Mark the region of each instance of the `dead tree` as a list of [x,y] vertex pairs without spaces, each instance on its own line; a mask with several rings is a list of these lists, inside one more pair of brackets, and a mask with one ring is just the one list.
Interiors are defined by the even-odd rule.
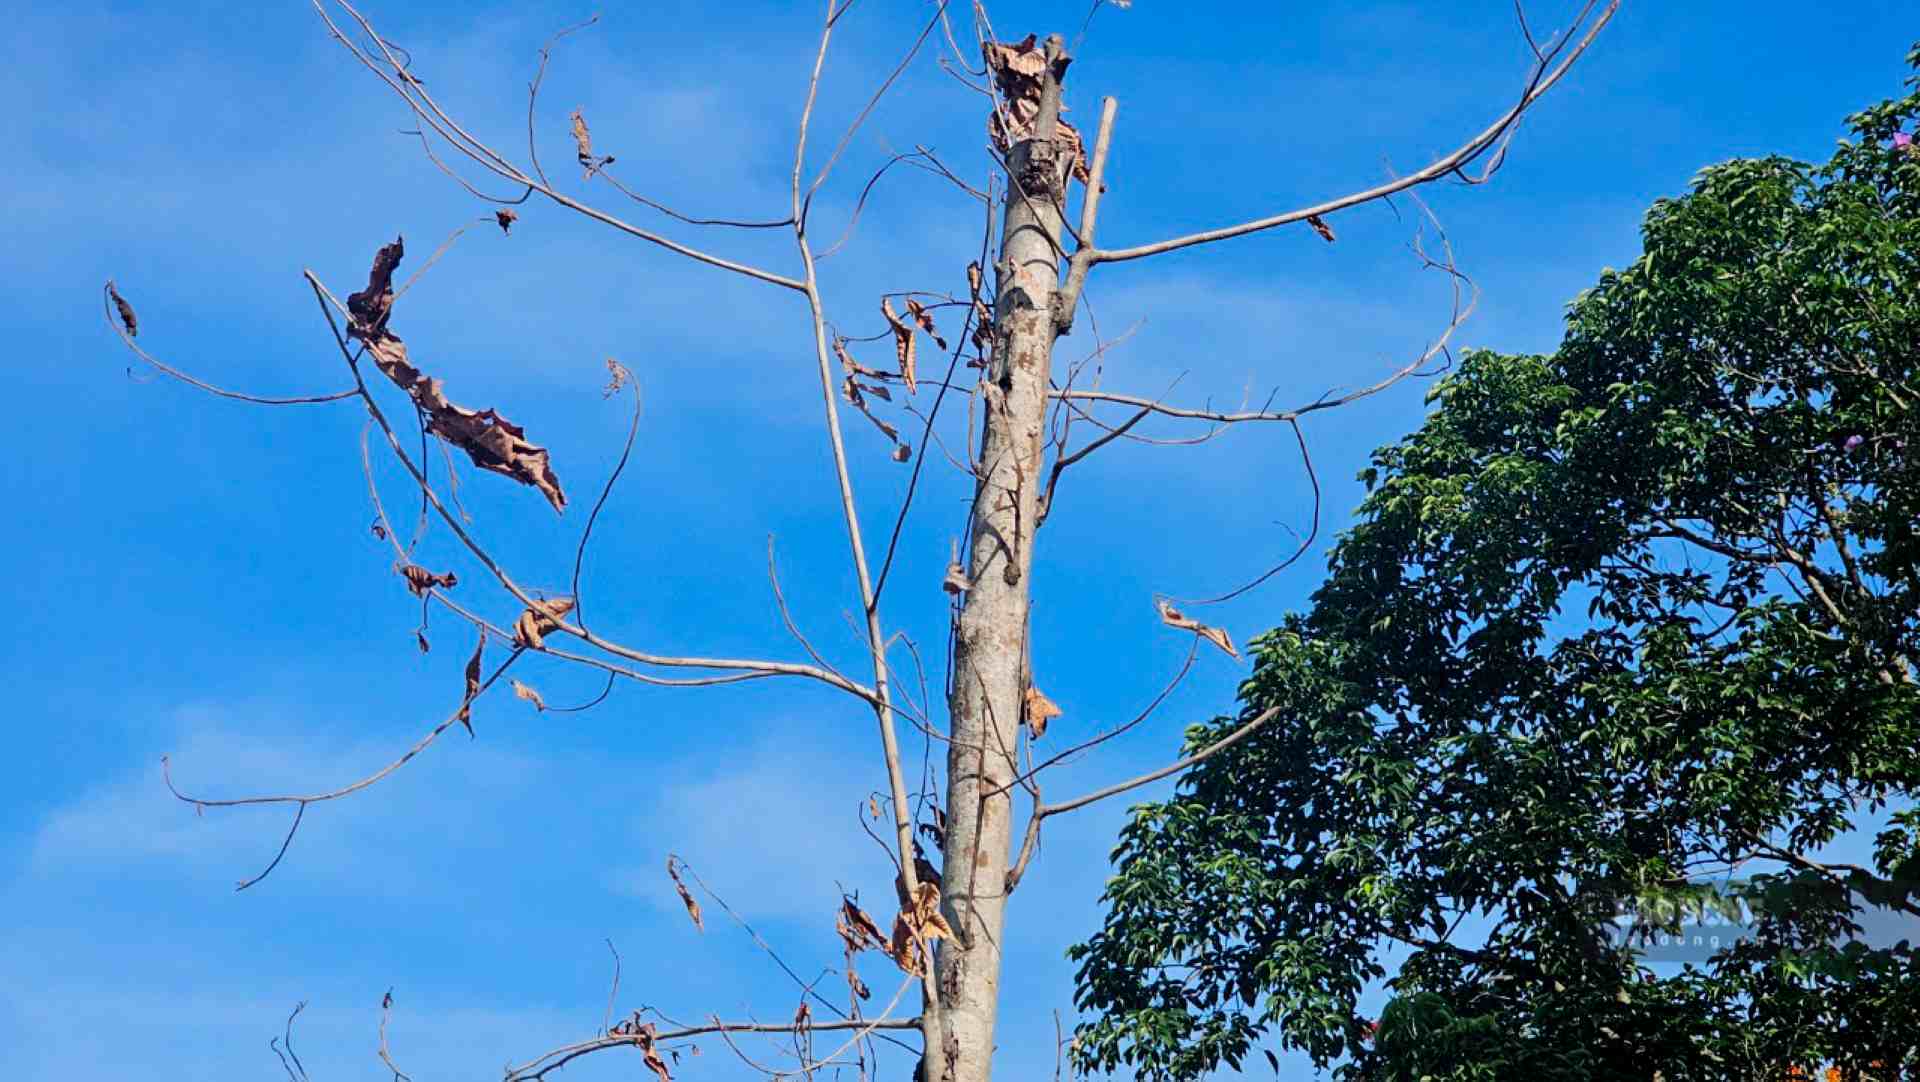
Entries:
[[[410,254],[399,238],[378,249],[367,283],[343,299],[311,271],[305,280],[338,347],[350,385],[334,393],[275,399],[214,387],[147,352],[133,308],[112,282],[106,285],[107,321],[146,364],[216,395],[269,405],[357,403],[376,438],[411,477],[423,514],[441,522],[498,596],[486,603],[468,600],[473,585],[423,565],[382,503],[366,438],[362,449],[378,536],[394,548],[401,586],[471,625],[477,638],[456,707],[402,757],[350,786],[323,792],[217,800],[174,791],[197,809],[276,804],[292,808],[292,824],[264,876],[286,856],[307,809],[370,788],[436,740],[529,653],[590,668],[617,682],[688,688],[776,678],[823,683],[871,708],[888,785],[870,804],[897,872],[898,916],[886,927],[849,899],[838,916],[847,956],[845,1017],[815,1020],[806,1002],[789,1024],[711,1022],[663,1029],[641,1014],[537,1058],[507,1076],[530,1080],[596,1050],[637,1047],[663,1082],[671,1077],[660,1051],[697,1034],[778,1033],[791,1042],[788,1076],[853,1061],[865,1078],[876,1034],[917,1029],[924,1082],[984,1082],[990,1076],[1008,897],[1027,872],[1047,820],[1175,774],[1268,723],[1267,715],[1178,763],[1065,800],[1042,798],[1044,771],[1146,717],[1035,762],[1033,748],[1058,710],[1033,680],[1028,635],[1034,553],[1065,470],[1152,420],[1200,425],[1199,440],[1244,423],[1286,424],[1305,455],[1301,417],[1384,389],[1446,355],[1451,335],[1472,308],[1472,288],[1444,244],[1424,262],[1453,281],[1453,310],[1427,348],[1362,390],[1294,407],[1192,408],[1152,396],[1076,386],[1077,367],[1056,360],[1095,269],[1297,224],[1332,242],[1338,213],[1445,181],[1481,184],[1499,168],[1520,117],[1565,76],[1612,17],[1619,1],[1588,0],[1565,33],[1538,40],[1521,20],[1534,61],[1515,100],[1459,147],[1411,173],[1312,205],[1144,244],[1104,248],[1097,235],[1118,104],[1106,96],[1090,139],[1062,119],[1062,87],[1071,60],[1062,36],[998,36],[978,3],[961,18],[938,0],[907,57],[944,47],[945,65],[986,99],[985,183],[974,185],[924,147],[895,159],[938,173],[988,205],[990,226],[962,293],[899,293],[883,299],[881,338],[895,349],[891,367],[863,365],[831,325],[820,277],[813,202],[895,71],[815,169],[810,131],[825,57],[852,0],[827,4],[795,138],[787,213],[778,220],[714,219],[681,214],[629,188],[595,146],[584,113],[573,112],[569,129],[583,187],[598,183],[687,226],[787,231],[794,251],[782,270],[749,264],[624,219],[555,183],[539,158],[538,93],[558,35],[543,48],[530,90],[524,161],[479,140],[411,69],[411,56],[347,0],[311,0],[330,34],[407,109],[429,159],[472,196],[497,204],[485,220],[510,230],[518,206],[537,197],[690,262],[687,272],[740,274],[800,300],[819,382],[820,418],[855,581],[868,674],[844,673],[811,645],[779,601],[803,661],[666,655],[608,637],[577,608],[580,563],[618,468],[585,517],[570,592],[548,596],[525,585],[497,559],[457,506],[451,459],[444,484],[424,454],[428,435],[466,454],[475,467],[534,489],[558,512],[570,503],[547,451],[499,411],[459,405],[395,333],[395,275]],[[965,455],[943,457],[972,481],[963,545],[940,587],[952,597],[945,718],[899,686],[900,651],[882,603],[907,502],[882,513],[894,526],[886,550],[869,550],[875,509],[860,500],[843,430],[850,409],[880,428],[917,481],[937,440],[933,420],[943,410],[967,415]],[[944,794],[917,804],[902,766],[901,723],[946,746]],[[853,962],[861,950],[883,952],[903,975],[877,1014]],[[1161,622],[1234,655],[1230,636],[1159,600]],[[886,415],[905,403],[923,423],[917,448]],[[420,420],[420,442],[389,412],[397,390]],[[638,431],[638,392],[627,369],[609,361],[610,392],[632,391]],[[677,863],[667,869],[697,923],[701,910]],[[508,678],[515,693],[544,710],[538,690]],[[931,342],[945,364],[919,366],[918,350]],[[511,195],[488,195],[486,185],[505,182]]]

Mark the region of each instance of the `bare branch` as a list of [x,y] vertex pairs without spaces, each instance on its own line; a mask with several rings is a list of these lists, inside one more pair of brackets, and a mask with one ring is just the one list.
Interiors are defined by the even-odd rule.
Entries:
[[114,316],[114,285],[110,282],[105,286],[106,323],[121,339],[124,345],[144,363],[168,376],[221,398],[264,405],[300,405],[328,403],[356,397],[358,392],[352,389],[323,395],[288,397],[259,396],[225,389],[206,382],[160,361],[138,345],[133,336]]
[[[1345,195],[1318,204],[1234,225],[1216,228],[1139,246],[1096,251],[1092,260],[1095,264],[1127,261],[1244,235],[1329,214],[1389,196],[1452,175],[1464,175],[1463,170],[1490,149],[1500,145],[1524,113],[1565,75],[1616,13],[1620,0],[1611,0],[1555,69],[1546,70],[1549,63],[1565,46],[1556,47],[1538,64],[1518,102],[1489,126],[1450,153],[1419,170],[1375,187]],[[1574,23],[1576,29],[1595,5],[1590,2]]]
[[1072,811],[1176,774],[1202,762],[1249,736],[1263,726],[1278,713],[1278,706],[1265,711],[1227,736],[1190,756],[1156,770],[1061,803],[1045,805],[1036,811],[1036,815],[1046,817]]

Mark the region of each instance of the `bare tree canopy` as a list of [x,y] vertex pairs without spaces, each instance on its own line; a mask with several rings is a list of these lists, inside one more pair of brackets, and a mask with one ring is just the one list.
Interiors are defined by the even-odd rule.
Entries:
[[[421,850],[393,821],[401,798],[450,807],[475,835],[515,805],[596,801],[605,827],[520,854],[501,874],[515,905],[561,851],[597,850],[609,882],[545,888],[630,890],[673,915],[672,942],[580,926],[555,982],[593,982],[594,1009],[514,1052],[508,1080],[617,1069],[670,1080],[702,1072],[983,1082],[1011,1061],[1009,989],[1066,977],[1032,968],[1033,930],[1051,921],[1047,858],[1067,846],[1098,848],[1119,809],[1290,719],[1267,709],[1184,750],[1170,726],[1180,704],[1223,699],[1248,673],[1249,640],[1288,569],[1313,567],[1339,521],[1320,496],[1358,466],[1348,418],[1392,408],[1412,417],[1427,378],[1449,368],[1481,301],[1470,233],[1452,211],[1502,198],[1546,117],[1595,122],[1579,96],[1627,19],[1618,0],[1473,7],[1477,35],[1504,50],[1464,61],[1427,57],[1397,90],[1409,131],[1382,137],[1336,80],[1301,87],[1201,55],[1172,73],[1101,57],[1115,25],[1176,14],[1112,0],[1066,9],[852,0],[743,16],[540,10],[489,26],[525,68],[474,70],[431,17],[377,0],[311,0],[310,48],[379,100],[311,91],[312,134],[350,130],[365,188],[282,212],[328,220],[333,247],[293,251],[260,224],[280,280],[233,253],[233,273],[300,300],[304,318],[217,305],[227,282],[199,281],[209,307],[183,306],[162,257],[189,249],[191,235],[126,236],[126,259],[90,279],[94,342],[114,345],[160,429],[139,453],[189,484],[211,484],[258,445],[284,476],[283,502],[328,510],[336,559],[247,557],[310,590],[311,613],[261,612],[240,585],[209,598],[238,640],[256,625],[360,705],[333,754],[257,762],[187,741],[151,780],[173,816],[245,839],[248,863],[220,869],[241,891],[223,912],[257,913],[309,885],[302,861],[351,842],[377,881]],[[1218,157],[1220,124],[1247,125],[1264,98],[1317,97],[1350,156],[1258,170]],[[398,1079],[439,1070],[410,1027],[408,973],[399,959],[368,986],[365,1050]],[[697,67],[716,86],[753,82],[754,126],[730,130],[691,97],[630,107],[656,65]],[[524,742],[564,749],[570,768],[506,799],[459,771]],[[209,548],[263,547],[283,506],[236,492],[226,516],[204,525]],[[744,952],[768,975],[755,999],[708,993],[700,959]],[[802,876],[845,890],[777,929],[755,907]],[[436,949],[503,900],[480,894],[451,913],[396,916]],[[715,875],[727,839],[751,828],[787,866]],[[1374,293],[1339,307],[1311,282],[1344,259],[1378,279]],[[278,1034],[287,1075],[304,1079],[315,1020],[310,1006]],[[822,774],[805,807],[754,771],[770,759]],[[285,628],[350,621],[360,654],[310,646]],[[1168,341],[1151,323],[1242,322],[1224,341]],[[218,652],[219,643],[185,635],[125,651]],[[125,562],[164,561],[132,525],[118,543]],[[336,885],[342,909],[391,893],[348,881]],[[213,413],[247,415],[248,436],[195,424]],[[1019,1064],[1065,1062],[1061,1048],[1019,1048]],[[649,56],[615,25],[649,21]],[[1289,132],[1260,128],[1234,138],[1284,147]],[[262,132],[280,154],[307,135]]]

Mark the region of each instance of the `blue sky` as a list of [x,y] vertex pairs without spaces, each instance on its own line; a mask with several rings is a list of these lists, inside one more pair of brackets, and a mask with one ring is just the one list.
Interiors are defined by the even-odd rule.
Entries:
[[[475,726],[359,798],[313,808],[284,866],[250,892],[231,888],[270,859],[287,821],[279,810],[194,813],[166,796],[157,759],[171,753],[179,783],[210,795],[334,786],[390,759],[445,713],[471,640],[442,613],[424,658],[411,643],[417,612],[373,537],[351,405],[274,410],[223,403],[137,373],[100,320],[99,283],[111,275],[140,309],[144,345],[211,380],[269,394],[339,389],[344,373],[299,273],[308,266],[344,295],[381,242],[404,233],[412,266],[480,208],[419,157],[399,107],[326,36],[305,2],[258,5],[69,3],[16,13],[17,39],[35,46],[0,74],[8,243],[0,249],[15,435],[1,463],[14,633],[0,640],[13,778],[0,792],[0,1041],[13,1078],[240,1077],[279,1070],[265,1045],[295,1000],[311,1001],[297,1040],[316,1079],[370,1072],[380,993],[395,987],[394,1053],[416,1078],[465,1076],[591,1034],[606,1004],[610,938],[625,958],[619,1010],[650,1004],[678,1017],[790,1017],[797,989],[713,906],[704,936],[689,928],[660,866],[677,851],[808,978],[839,961],[830,912],[842,883],[886,909],[888,867],[852,817],[879,780],[870,715],[832,693],[775,682],[699,692],[622,689],[594,713],[542,716],[501,695],[476,708]],[[530,492],[482,475],[462,490],[481,533],[525,582],[563,588],[585,502],[611,466],[627,415],[599,395],[608,355],[633,369],[648,398],[634,463],[601,520],[585,589],[610,634],[660,651],[795,657],[766,587],[766,539],[775,537],[789,603],[826,654],[857,669],[847,566],[801,307],[784,294],[686,264],[547,205],[531,204],[511,237],[474,229],[401,303],[393,324],[458,401],[499,407],[547,446],[577,505],[559,520]],[[1507,2],[1188,5],[1101,11],[1069,79],[1073,114],[1089,126],[1102,93],[1121,99],[1102,239],[1123,245],[1308,203],[1426,163],[1505,108],[1526,60]],[[1711,162],[1764,151],[1824,157],[1845,114],[1898,88],[1912,21],[1907,4],[1629,3],[1588,59],[1530,118],[1496,184],[1429,193],[1483,299],[1458,341],[1512,350],[1552,348],[1564,303],[1605,267],[1633,259],[1641,211]],[[1117,444],[1069,472],[1036,565],[1035,667],[1069,738],[1131,714],[1179,666],[1185,644],[1153,621],[1151,596],[1215,592],[1270,563],[1308,518],[1309,489],[1288,435],[1276,429],[1170,450]],[[1374,207],[1335,217],[1336,245],[1293,229],[1098,272],[1087,300],[1106,337],[1105,386],[1204,401],[1277,391],[1280,403],[1370,381],[1419,349],[1446,317],[1446,287],[1408,255],[1409,223]],[[545,158],[576,192],[564,118],[578,104],[629,184],[692,212],[779,216],[798,92],[811,58],[813,5],[623,5],[558,53],[539,116]],[[1119,805],[1060,820],[1012,905],[1001,1063],[1010,1076],[1051,1070],[1054,1009],[1071,1025],[1071,973],[1060,952],[1092,928]],[[591,9],[558,4],[370,4],[438,97],[507,149],[524,138],[524,86],[541,39]],[[833,317],[850,334],[873,334],[882,289],[960,289],[981,221],[977,207],[917,172],[882,184],[848,248],[822,267]],[[819,215],[844,221],[861,180],[888,151],[926,142],[972,178],[984,172],[979,104],[924,57],[858,137]],[[967,495],[957,476],[932,469],[904,535],[887,617],[937,657],[945,612],[938,585]],[[1048,781],[1063,796],[1164,762],[1186,722],[1227,708],[1245,669],[1206,655],[1153,723]],[[1343,522],[1366,450],[1419,423],[1420,386],[1408,385],[1310,424],[1329,528]],[[926,15],[924,4],[861,0],[827,66],[820,123],[836,134]],[[1210,617],[1245,639],[1303,600],[1323,565],[1317,555]],[[849,417],[850,446],[876,544],[906,477],[865,424]],[[1084,4],[1040,2],[994,9],[1003,34],[1079,27]],[[424,563],[461,570],[464,594],[508,615],[439,528],[427,536]],[[536,660],[520,674],[556,703],[588,697],[596,682]],[[720,236],[714,246],[787,269],[783,242]],[[716,1043],[686,1076],[743,1076]],[[638,1067],[620,1057],[570,1069],[588,1079]],[[1565,3],[1534,8],[1537,27],[1566,18]],[[1093,348],[1085,319],[1062,356]]]

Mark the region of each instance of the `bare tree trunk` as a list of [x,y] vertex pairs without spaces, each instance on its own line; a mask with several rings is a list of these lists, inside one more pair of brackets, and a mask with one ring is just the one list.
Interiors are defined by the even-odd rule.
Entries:
[[937,965],[940,1014],[938,1043],[928,1033],[926,1082],[986,1082],[991,1073],[999,989],[1018,739],[1029,676],[1026,666],[1031,566],[1055,325],[1053,310],[1060,277],[1063,189],[1068,163],[1054,139],[1063,59],[1058,36],[1047,41],[1048,77],[1031,138],[1012,147],[995,301],[993,345],[983,395],[984,424],[971,517],[970,582],[954,648],[943,895],[958,942],[943,945]]

